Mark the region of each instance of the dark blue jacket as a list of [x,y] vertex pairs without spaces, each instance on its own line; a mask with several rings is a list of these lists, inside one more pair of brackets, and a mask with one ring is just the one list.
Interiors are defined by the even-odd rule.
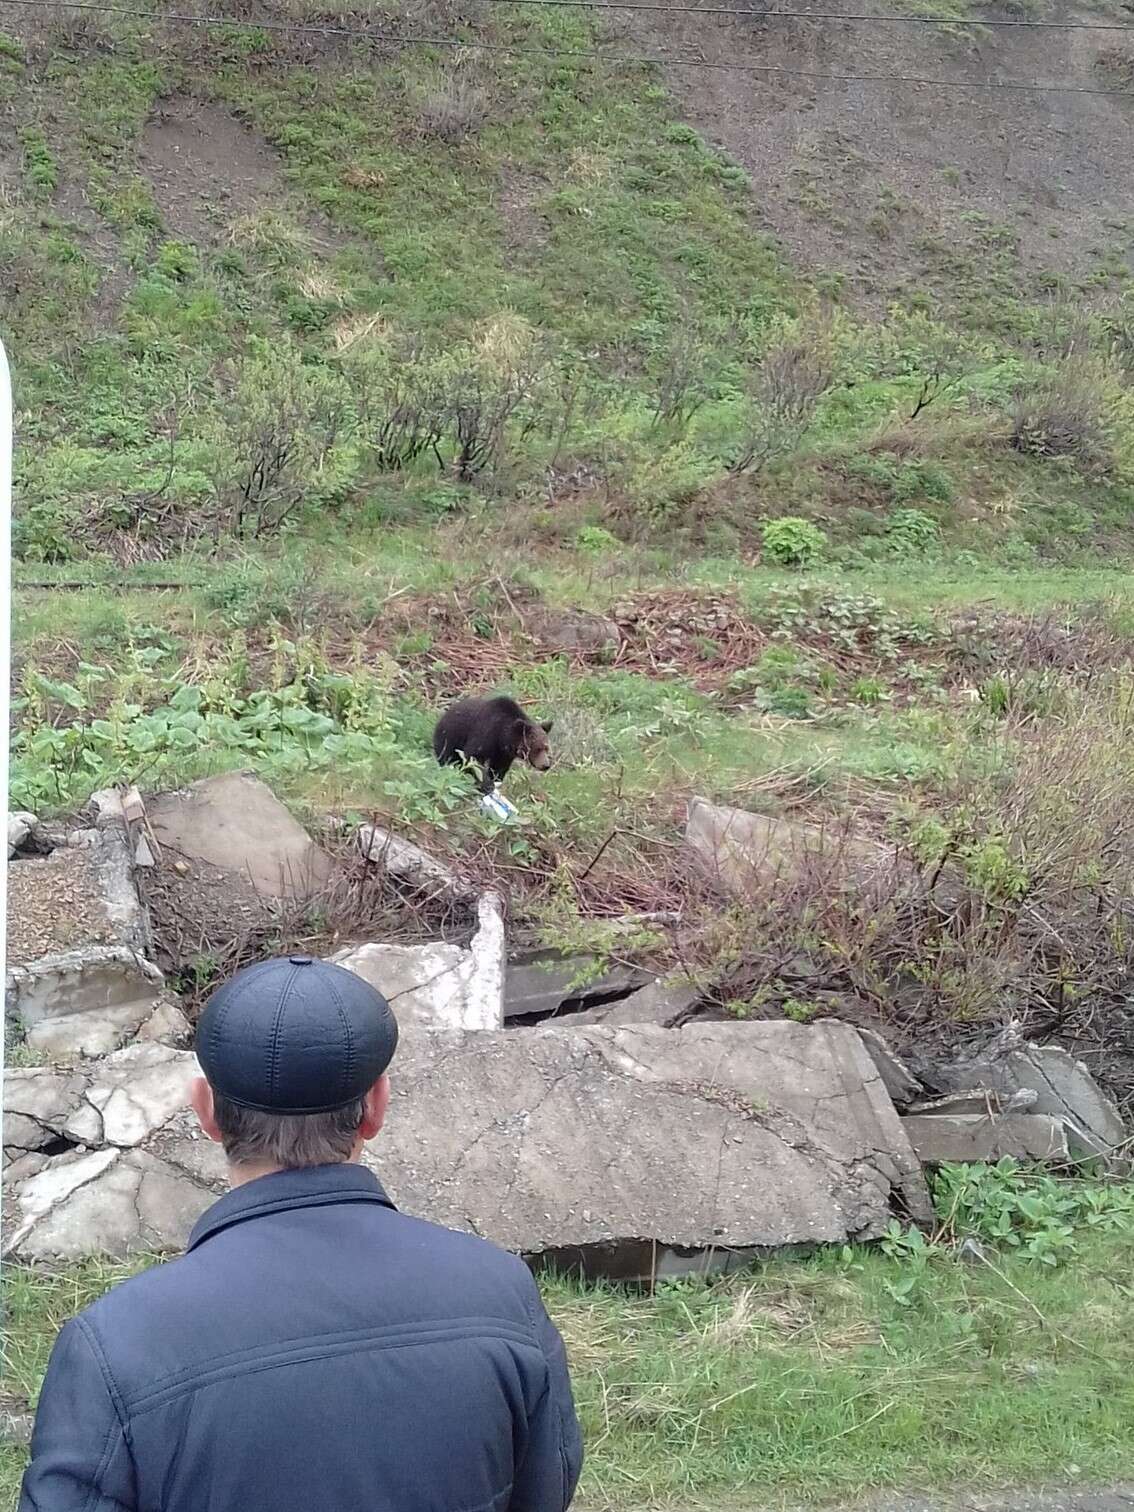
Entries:
[[352,1164],[268,1175],[225,1195],[197,1222],[186,1255],[129,1280],[65,1325],[55,1347],[40,1399],[19,1512],[516,1512],[564,1512],[574,1492],[583,1456],[563,1347],[525,1263],[479,1239],[399,1214],[369,1171]]

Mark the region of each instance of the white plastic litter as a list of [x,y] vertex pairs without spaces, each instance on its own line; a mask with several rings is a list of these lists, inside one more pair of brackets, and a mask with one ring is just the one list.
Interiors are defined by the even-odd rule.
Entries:
[[515,819],[518,812],[498,790],[494,789],[491,793],[483,795],[481,802],[486,811],[502,823],[508,823]]

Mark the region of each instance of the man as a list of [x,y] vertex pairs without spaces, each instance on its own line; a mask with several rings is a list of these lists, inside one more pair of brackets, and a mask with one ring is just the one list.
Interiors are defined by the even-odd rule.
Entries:
[[204,1132],[225,1147],[231,1188],[194,1226],[186,1255],[129,1280],[65,1325],[54,1348],[40,1400],[19,1512],[446,1512],[564,1512],[574,1493],[583,1455],[563,1347],[526,1265],[482,1240],[401,1215],[358,1158],[385,1120],[397,1026],[386,1000],[360,978],[340,967],[294,955],[249,967],[212,995],[198,1025],[197,1054],[205,1078],[194,1081],[192,1103]]

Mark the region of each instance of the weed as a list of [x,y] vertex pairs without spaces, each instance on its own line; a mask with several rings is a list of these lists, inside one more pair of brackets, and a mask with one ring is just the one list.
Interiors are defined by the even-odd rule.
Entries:
[[761,528],[765,557],[781,566],[798,567],[810,567],[822,558],[827,548],[827,539],[823,531],[808,521],[791,516],[778,519],[765,521]]

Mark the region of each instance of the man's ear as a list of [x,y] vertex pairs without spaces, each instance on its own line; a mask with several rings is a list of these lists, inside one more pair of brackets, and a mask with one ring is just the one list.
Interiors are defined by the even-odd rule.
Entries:
[[388,1075],[383,1073],[365,1095],[363,1115],[359,1128],[360,1139],[365,1142],[374,1138],[380,1131],[384,1123],[388,1109],[390,1097],[390,1084]]
[[190,1088],[190,1104],[196,1114],[202,1130],[210,1140],[219,1143],[223,1140],[215,1117],[213,1091],[204,1077],[195,1077]]
[[541,726],[545,733],[550,733],[554,724],[554,719],[543,722]]

